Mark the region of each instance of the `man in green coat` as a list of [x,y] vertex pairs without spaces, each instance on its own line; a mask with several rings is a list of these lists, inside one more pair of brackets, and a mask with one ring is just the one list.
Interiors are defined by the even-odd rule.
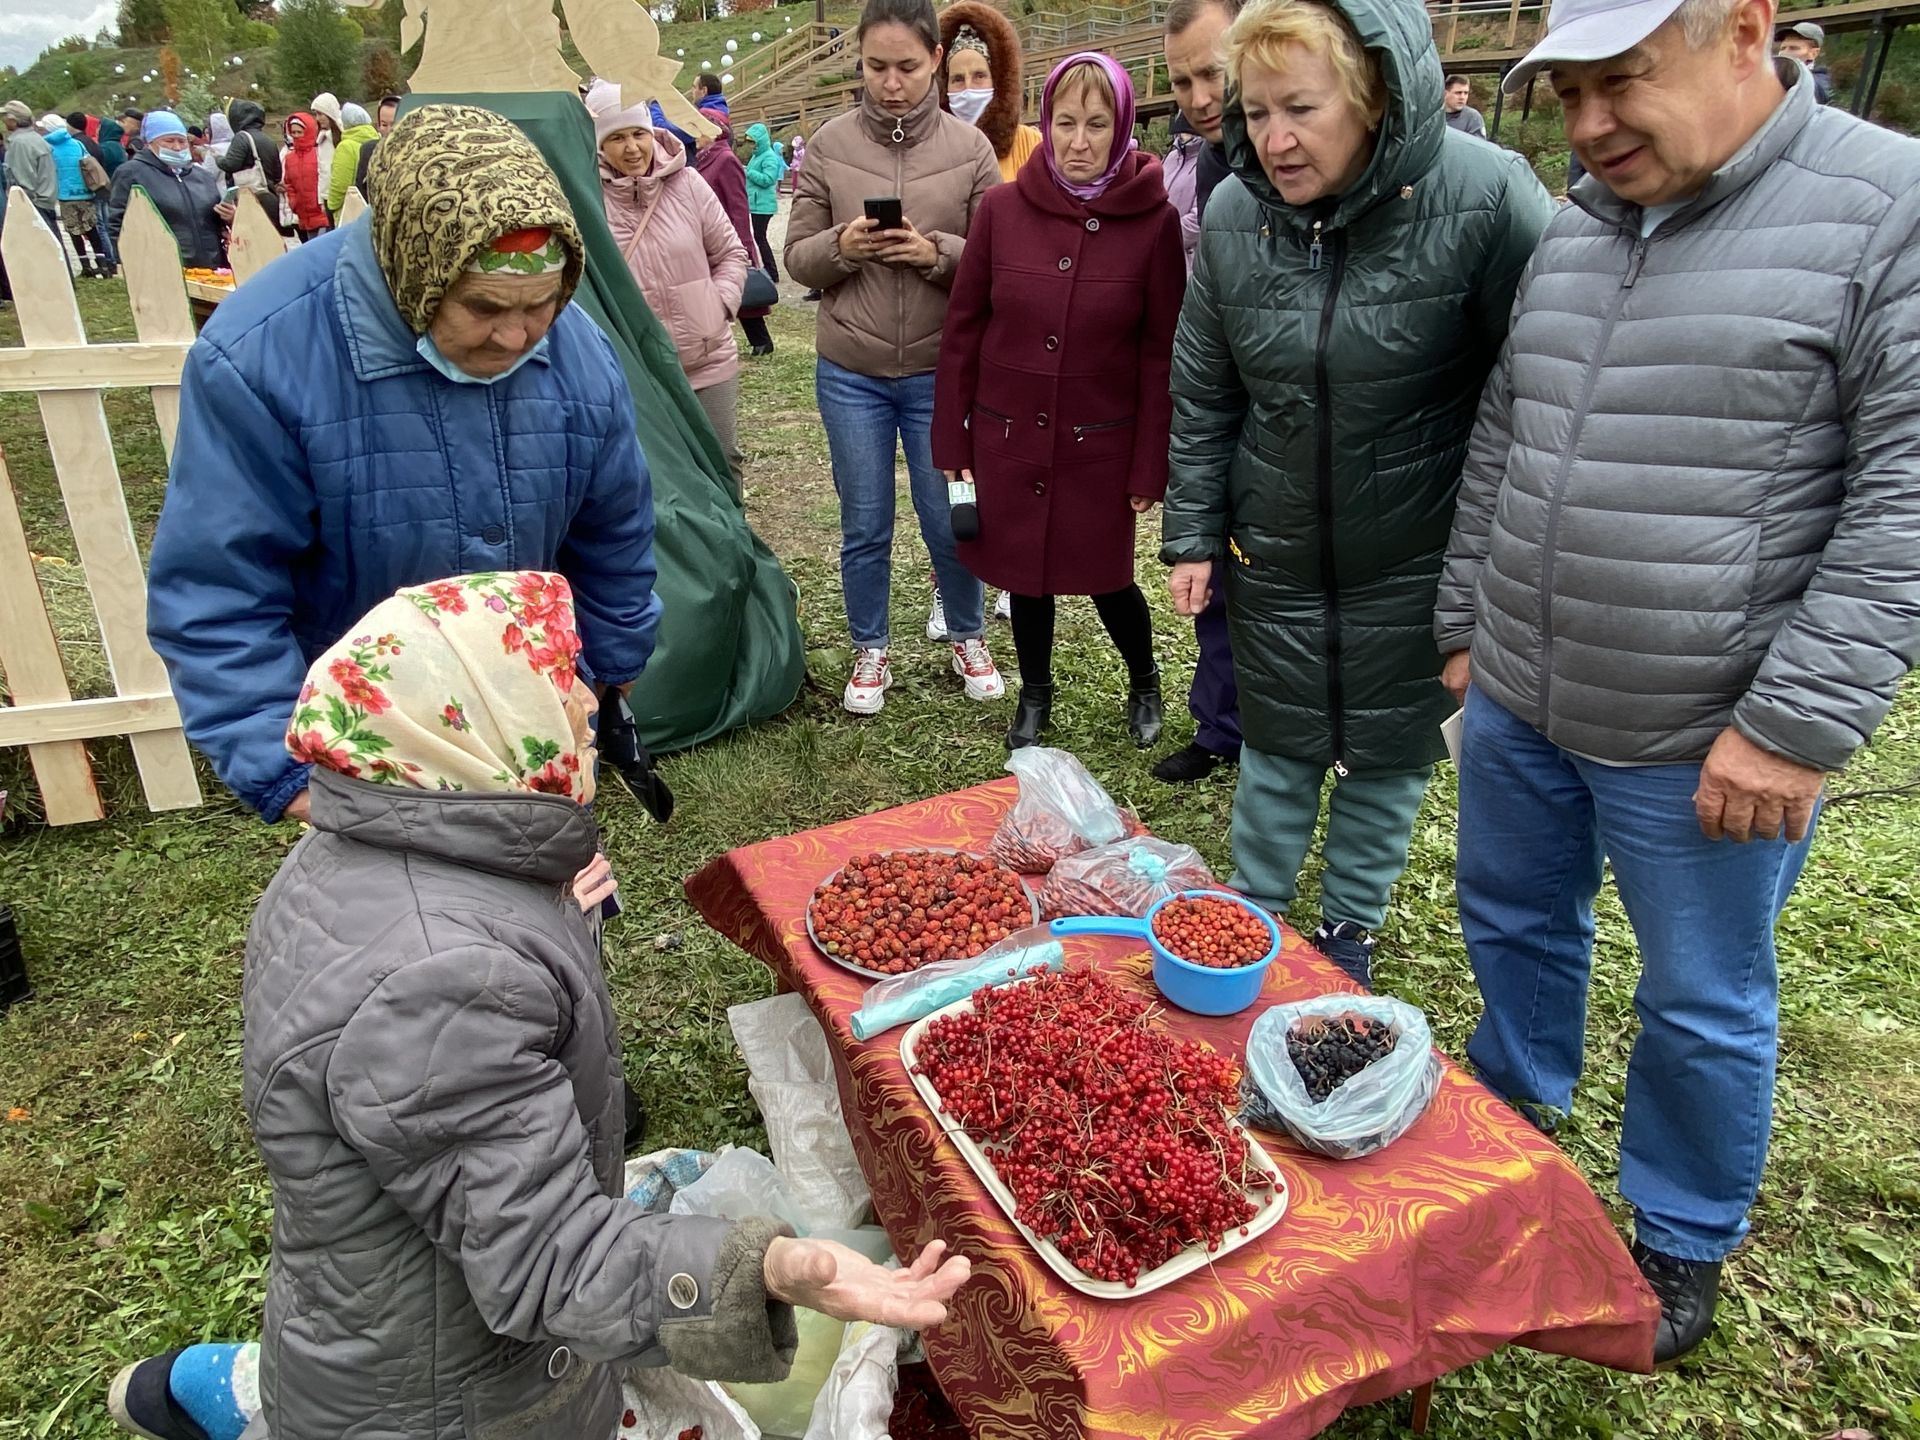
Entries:
[[1175,345],[1172,385],[1175,406],[1163,543],[1177,609],[1194,615],[1207,603],[1213,561],[1227,557],[1227,599],[1245,739],[1233,824],[1237,886],[1280,913],[1293,902],[1328,768],[1334,770],[1317,945],[1363,983],[1431,769],[1443,750],[1439,727],[1449,710],[1430,618],[1477,397],[1502,345],[1517,280],[1553,206],[1522,158],[1450,131],[1442,118],[1442,74],[1424,11],[1380,0],[1261,0],[1241,13],[1226,37],[1231,95],[1223,122],[1230,177],[1209,202]]

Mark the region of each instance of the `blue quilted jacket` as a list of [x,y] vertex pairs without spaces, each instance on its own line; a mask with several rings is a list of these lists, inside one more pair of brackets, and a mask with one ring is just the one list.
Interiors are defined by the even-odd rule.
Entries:
[[305,785],[307,773],[285,753],[283,732],[308,665],[375,604],[401,587],[461,573],[515,569],[556,569],[573,583],[587,667],[607,684],[635,679],[653,650],[657,622],[651,481],[635,435],[632,397],[610,342],[577,306],[561,313],[539,355],[493,386],[453,384],[426,365],[392,300],[363,222],[303,245],[223,303],[190,352],[183,379],[181,424],[150,564],[149,636],[166,664],[190,740],[209,757],[224,783],[271,821]]

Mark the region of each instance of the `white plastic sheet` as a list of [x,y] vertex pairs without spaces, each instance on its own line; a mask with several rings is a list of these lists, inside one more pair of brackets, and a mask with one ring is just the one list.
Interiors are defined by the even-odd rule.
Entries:
[[761,1440],[763,1433],[748,1415],[718,1384],[689,1378],[667,1368],[633,1368],[627,1372],[623,1387],[624,1410],[617,1440],[678,1440],[685,1431],[699,1426],[704,1440]]
[[900,1351],[912,1339],[908,1333],[888,1327],[861,1323],[848,1326],[841,1351],[814,1406],[804,1440],[888,1440],[888,1426],[898,1389]]

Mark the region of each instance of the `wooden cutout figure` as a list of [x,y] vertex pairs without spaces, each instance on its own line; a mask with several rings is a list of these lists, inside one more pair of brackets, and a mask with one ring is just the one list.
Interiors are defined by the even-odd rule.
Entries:
[[[559,25],[550,0],[406,0],[400,38],[403,51],[426,37],[419,62],[409,80],[410,89],[421,94],[564,91],[578,94],[582,80],[561,54]],[[620,87],[626,104],[656,99],[670,122],[705,141],[718,137],[718,128],[682,95],[674,82],[682,64],[661,55],[658,26],[645,6],[633,0],[560,0],[573,42],[596,76]],[[346,0],[360,8],[378,4],[380,0]]]

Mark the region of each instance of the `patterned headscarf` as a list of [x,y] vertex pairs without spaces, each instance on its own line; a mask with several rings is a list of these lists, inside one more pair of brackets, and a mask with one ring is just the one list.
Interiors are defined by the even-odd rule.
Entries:
[[286,746],[295,759],[369,782],[450,791],[531,791],[568,796],[585,805],[594,794],[592,758],[583,755],[574,728],[586,702],[576,688],[579,641],[570,586],[561,575],[532,571],[472,574],[401,590],[375,608],[311,667],[288,728]]
[[949,47],[949,55],[964,50],[969,50],[979,54],[991,63],[991,53],[986,42],[977,30],[970,24],[963,23],[957,30]]
[[543,227],[551,230],[567,252],[558,306],[564,308],[582,278],[584,243],[558,180],[537,148],[514,124],[491,112],[467,105],[430,104],[408,113],[376,147],[369,171],[374,251],[402,318],[417,335],[426,333],[448,289],[495,241],[512,232]]

